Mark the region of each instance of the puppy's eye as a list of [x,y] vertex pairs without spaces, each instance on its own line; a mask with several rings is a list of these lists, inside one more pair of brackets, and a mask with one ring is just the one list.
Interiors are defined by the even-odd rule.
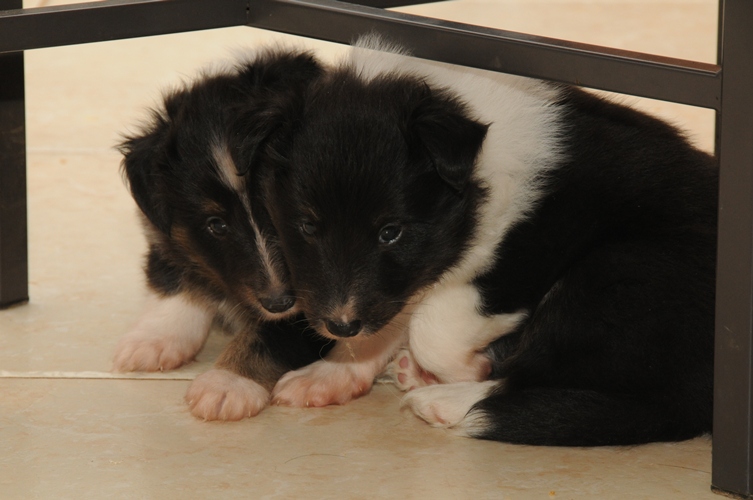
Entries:
[[317,228],[315,224],[309,221],[305,221],[300,225],[300,229],[306,236],[311,236],[315,234],[317,230]]
[[228,232],[229,228],[226,222],[222,219],[218,217],[211,217],[207,220],[206,225],[207,229],[213,236],[218,237],[225,236]]
[[402,233],[402,227],[398,225],[394,224],[390,224],[385,226],[380,230],[379,237],[379,243],[389,245],[394,243],[401,237]]

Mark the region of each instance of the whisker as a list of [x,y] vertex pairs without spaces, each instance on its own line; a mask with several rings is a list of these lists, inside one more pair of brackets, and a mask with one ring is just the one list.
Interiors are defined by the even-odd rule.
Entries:
[[327,362],[324,354],[322,354],[322,350],[323,351],[325,347],[329,346],[332,342],[336,342],[334,340],[330,339],[329,338],[329,342],[328,342],[320,348],[319,353],[318,352],[320,360]]

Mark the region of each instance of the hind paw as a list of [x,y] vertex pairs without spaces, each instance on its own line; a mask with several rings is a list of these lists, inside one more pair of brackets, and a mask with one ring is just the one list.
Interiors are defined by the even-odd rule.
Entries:
[[431,374],[425,371],[418,365],[408,349],[403,347],[397,354],[394,360],[388,364],[384,372],[384,377],[395,384],[401,391],[409,391],[421,387],[438,383],[437,379]]
[[173,370],[193,360],[195,356],[202,346],[204,342],[192,342],[193,339],[174,336],[142,338],[137,331],[135,335],[128,335],[121,340],[116,348],[113,360],[113,369],[118,372],[147,371],[147,372]]
[[192,361],[203,346],[209,332],[213,313],[193,304],[181,295],[166,297],[152,297],[136,326],[120,340],[115,350],[113,361],[113,370],[119,372],[172,370]]
[[414,414],[434,427],[449,428],[458,428],[461,434],[467,434],[463,430],[468,413],[477,402],[485,398],[491,388],[497,385],[499,381],[487,381],[482,383],[469,382],[434,385],[417,389],[408,393],[402,400],[402,407],[410,409]]
[[234,421],[239,420],[257,415],[269,402],[269,392],[256,382],[226,370],[218,369],[213,369],[200,375],[193,381],[186,394],[185,399],[188,404],[193,415],[204,420],[213,420]]

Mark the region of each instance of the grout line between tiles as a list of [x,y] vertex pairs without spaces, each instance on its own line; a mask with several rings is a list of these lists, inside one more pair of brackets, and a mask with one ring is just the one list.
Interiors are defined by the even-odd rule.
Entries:
[[31,371],[25,372],[0,370],[0,379],[4,378],[27,379],[104,379],[139,380],[185,380],[189,381],[195,378],[196,374],[166,373],[116,373],[92,371],[71,372],[63,371]]
[[119,154],[115,148],[95,148],[73,147],[28,147],[26,151],[30,154]]
[[[175,373],[165,372],[144,372],[116,373],[92,371],[71,372],[63,371],[14,371],[0,370],[0,379],[6,378],[9,379],[103,379],[126,380],[174,380],[193,381],[198,374]],[[389,376],[379,376],[374,381],[374,385],[385,385],[394,383]]]

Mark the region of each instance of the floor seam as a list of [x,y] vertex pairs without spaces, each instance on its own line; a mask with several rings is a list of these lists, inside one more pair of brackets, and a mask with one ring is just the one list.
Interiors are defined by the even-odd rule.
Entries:
[[0,379],[4,378],[9,379],[104,379],[127,380],[181,380],[192,381],[196,376],[196,374],[166,373],[117,373],[93,371],[14,371],[0,370]]

